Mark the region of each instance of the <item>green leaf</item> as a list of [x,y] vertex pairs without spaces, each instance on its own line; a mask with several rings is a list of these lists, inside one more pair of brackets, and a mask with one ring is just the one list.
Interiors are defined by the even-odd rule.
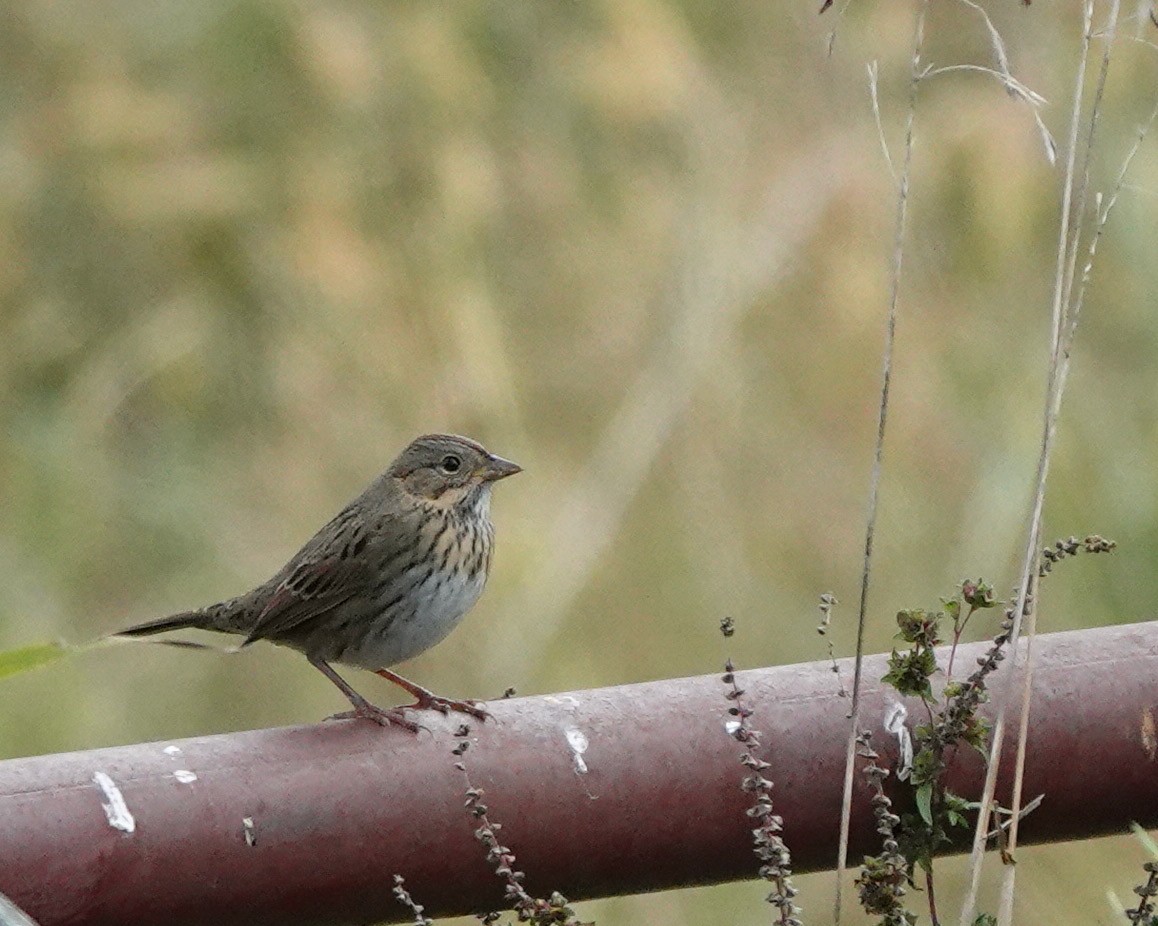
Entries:
[[972,608],[991,608],[996,606],[999,602],[995,599],[993,587],[982,579],[974,580],[965,579],[961,584],[961,594],[964,601]]
[[937,669],[935,652],[931,649],[919,648],[903,652],[893,651],[889,659],[889,672],[881,679],[884,683],[893,686],[901,695],[928,698],[932,698],[932,690],[928,679]]
[[915,753],[910,774],[910,780],[913,787],[918,789],[932,783],[940,776],[943,766],[932,748],[921,748]]
[[929,827],[933,826],[931,803],[933,791],[933,784],[930,782],[917,789],[915,796],[916,805],[921,817]]
[[943,795],[946,817],[950,826],[963,827],[968,826],[968,821],[965,815],[972,804],[955,794],[947,791]]
[[897,612],[896,619],[899,629],[898,637],[906,642],[911,643],[915,642],[926,620],[926,612],[922,609],[904,609]]
[[988,759],[988,743],[990,731],[990,724],[985,718],[978,714],[974,714],[967,718],[967,726],[963,737],[964,741],[978,751],[982,757]]
[[0,678],[31,670],[50,663],[62,658],[70,652],[69,648],[59,643],[44,643],[0,651]]

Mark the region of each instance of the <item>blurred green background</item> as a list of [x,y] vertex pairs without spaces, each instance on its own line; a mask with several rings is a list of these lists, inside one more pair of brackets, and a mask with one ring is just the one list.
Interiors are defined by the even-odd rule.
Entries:
[[[417,433],[444,429],[470,434],[527,469],[495,493],[498,553],[488,593],[457,634],[405,670],[440,692],[488,698],[513,685],[523,694],[718,671],[724,650],[715,627],[725,613],[739,622],[729,651],[743,666],[822,659],[815,604],[821,591],[837,594],[837,650],[851,651],[896,204],[869,105],[865,63],[879,60],[884,133],[899,158],[914,9],[908,4],[858,4],[817,17],[817,4],[710,4],[631,0],[446,3],[122,2],[95,4],[3,3],[0,77],[0,648],[53,639],[83,642],[117,627],[238,593],[263,580]],[[898,607],[931,606],[967,573],[1009,588],[1020,551],[1039,438],[1060,187],[1027,109],[983,74],[959,72],[922,85],[868,648],[887,649]],[[1149,619],[1158,590],[1154,463],[1158,455],[1158,150],[1145,145],[1102,246],[1076,346],[1046,510],[1046,536],[1100,532],[1120,542],[1116,556],[1071,562],[1046,584],[1039,626],[1049,630]],[[0,684],[0,755],[12,756],[312,721],[346,705],[300,655],[261,645],[234,657],[126,645],[97,650]],[[1018,897],[1029,922],[1115,922],[1104,892],[1140,882],[1140,846],[1130,838],[1022,851]],[[989,3],[1018,76],[1050,101],[1042,117],[1064,141],[1080,26],[1077,7]],[[582,916],[610,923],[766,923],[761,884],[745,884],[580,905]],[[1096,188],[1107,189],[1158,87],[1155,47],[1125,40],[1117,47],[1092,171]],[[929,11],[926,62],[991,64],[987,35],[975,11],[941,3]],[[802,878],[808,923],[829,921],[830,876]],[[355,684],[380,701],[394,695],[383,682],[356,674]],[[1155,39],[1140,7],[1123,36]]]

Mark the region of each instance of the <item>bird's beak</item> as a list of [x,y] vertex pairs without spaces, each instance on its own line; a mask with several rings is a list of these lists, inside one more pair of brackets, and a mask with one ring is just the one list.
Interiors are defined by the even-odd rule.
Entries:
[[482,475],[484,480],[492,482],[514,475],[522,471],[522,467],[515,463],[500,457],[491,455],[483,468]]

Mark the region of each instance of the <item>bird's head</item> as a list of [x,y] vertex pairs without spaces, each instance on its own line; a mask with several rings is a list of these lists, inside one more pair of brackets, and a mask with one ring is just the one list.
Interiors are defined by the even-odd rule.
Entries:
[[496,481],[521,472],[521,466],[490,453],[478,443],[465,437],[443,434],[431,434],[417,438],[398,456],[388,469],[388,474],[399,481],[405,492],[440,507],[471,506],[488,498],[492,484]]

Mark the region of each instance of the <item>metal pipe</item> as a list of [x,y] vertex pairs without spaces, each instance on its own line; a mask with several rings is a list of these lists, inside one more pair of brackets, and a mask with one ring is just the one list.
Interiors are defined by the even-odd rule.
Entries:
[[[0,762],[0,889],[44,926],[167,924],[346,924],[408,919],[391,895],[396,872],[431,916],[502,908],[502,884],[489,868],[464,805],[465,782],[452,754],[458,718],[422,717],[430,731],[416,735],[359,721],[340,721]],[[463,761],[526,876],[527,890],[542,897],[557,889],[571,900],[755,877],[739,746],[725,731],[728,706],[719,674],[497,702],[487,724],[473,723]],[[1035,640],[1034,701],[1024,793],[1046,799],[1021,825],[1022,842],[1081,838],[1124,831],[1131,820],[1158,826],[1158,779],[1154,717],[1158,703],[1158,623],[1040,635]],[[776,805],[797,871],[830,867],[835,857],[848,702],[838,696],[830,662],[743,671],[737,676],[767,748]],[[867,659],[864,723],[875,730],[875,747],[890,761],[896,748],[879,726],[889,698],[879,682],[886,656]],[[969,797],[979,793],[981,761],[963,749],[951,770],[951,788]],[[865,788],[855,798],[854,857],[874,845]],[[970,667],[984,646],[959,649],[956,665]]]

